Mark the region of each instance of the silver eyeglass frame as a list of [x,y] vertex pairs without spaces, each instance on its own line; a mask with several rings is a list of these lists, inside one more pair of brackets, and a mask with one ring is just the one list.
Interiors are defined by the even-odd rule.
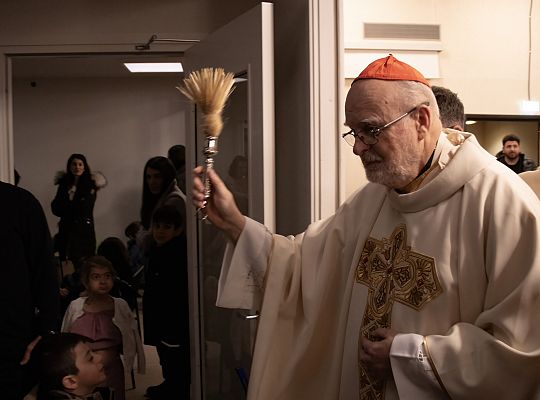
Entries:
[[[378,143],[380,134],[386,129],[393,125],[412,113],[422,106],[428,106],[431,104],[428,102],[423,102],[391,121],[381,126],[372,128],[366,132],[362,133],[357,133],[353,128],[348,132],[341,134],[342,138],[353,148],[355,144],[357,139],[363,143],[368,146],[372,146]],[[352,138],[352,142],[350,141],[349,137]]]

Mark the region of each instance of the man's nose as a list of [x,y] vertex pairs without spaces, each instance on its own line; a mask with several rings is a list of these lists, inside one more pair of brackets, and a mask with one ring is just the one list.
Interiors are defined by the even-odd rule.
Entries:
[[362,156],[360,155],[367,150],[371,146],[366,145],[363,141],[358,138],[355,138],[355,142],[353,148],[353,153],[358,156]]

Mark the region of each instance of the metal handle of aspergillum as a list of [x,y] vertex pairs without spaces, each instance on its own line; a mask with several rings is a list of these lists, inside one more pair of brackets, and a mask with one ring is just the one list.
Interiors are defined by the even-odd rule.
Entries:
[[211,184],[210,180],[208,176],[208,171],[214,168],[214,156],[218,154],[218,137],[212,136],[207,136],[205,139],[205,146],[203,150],[203,153],[205,157],[205,169],[203,177],[204,191],[204,202],[202,207],[198,209],[198,215],[201,220],[205,220],[207,218],[207,214],[203,211],[211,195]]

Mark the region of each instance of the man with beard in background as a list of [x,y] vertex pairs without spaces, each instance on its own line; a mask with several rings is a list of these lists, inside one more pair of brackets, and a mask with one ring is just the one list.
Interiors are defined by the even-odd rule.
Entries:
[[533,160],[526,158],[524,154],[520,152],[520,138],[514,135],[506,135],[502,140],[503,148],[497,155],[497,160],[499,161],[518,174],[527,171],[535,171],[536,166]]

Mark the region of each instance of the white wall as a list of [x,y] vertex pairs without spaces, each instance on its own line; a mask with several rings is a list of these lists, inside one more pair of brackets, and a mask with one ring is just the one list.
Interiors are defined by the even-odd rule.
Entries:
[[[468,113],[479,114],[520,114],[518,101],[527,97],[528,33],[529,1],[501,0],[455,0],[451,1],[433,0],[428,2],[420,0],[383,0],[376,2],[369,2],[365,0],[345,0],[344,24],[345,42],[355,42],[363,38],[363,22],[394,23],[437,24],[441,25],[441,40],[443,49],[440,53],[441,79],[433,83],[446,86],[459,93]],[[540,35],[540,4],[535,4],[532,15],[532,96],[540,101],[540,41],[536,40]]]
[[[501,0],[455,0],[451,1],[437,0],[426,1],[420,0],[383,0],[376,2],[364,0],[344,0],[344,43],[360,42],[363,38],[363,22],[391,23],[440,24],[442,50],[439,54],[441,78],[433,80],[432,84],[448,87],[459,95],[465,106],[466,114],[520,115],[519,101],[527,99],[528,32],[529,1]],[[536,3],[533,9],[532,27],[531,99],[540,101],[540,40],[540,4]],[[351,193],[365,180],[362,176],[348,174],[342,177],[346,195]],[[342,153],[341,161],[347,170],[356,170],[358,165],[357,157],[346,151]],[[347,90],[350,83],[344,84]]]
[[132,221],[139,218],[144,163],[152,156],[165,155],[171,145],[185,143],[185,102],[175,87],[178,79],[171,76],[161,78],[135,78],[37,79],[35,88],[31,86],[29,80],[21,79],[14,82],[14,122],[15,166],[22,177],[20,185],[35,194],[45,210],[52,235],[56,232],[58,218],[52,215],[49,205],[57,190],[52,181],[56,171],[65,169],[67,159],[71,153],[81,153],[86,156],[92,170],[100,171],[108,178],[108,186],[99,192],[95,208],[95,222],[98,243],[108,236],[117,236],[124,239],[124,227]]

